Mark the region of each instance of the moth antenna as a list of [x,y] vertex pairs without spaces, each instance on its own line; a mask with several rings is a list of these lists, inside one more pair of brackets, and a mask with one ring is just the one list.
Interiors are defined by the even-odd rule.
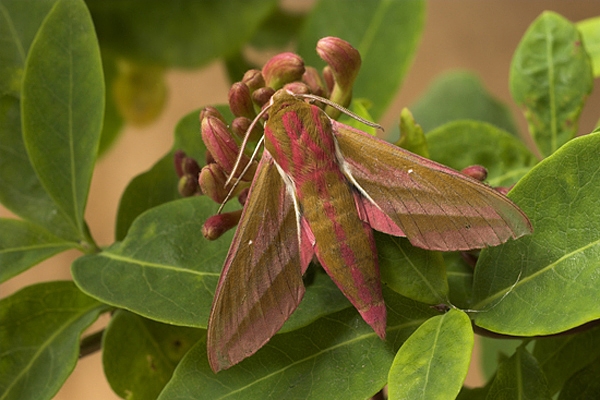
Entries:
[[359,116],[348,109],[328,99],[318,96],[311,94],[295,94],[295,96],[301,97],[321,102],[334,108],[338,110],[356,120],[368,126],[384,131],[383,127],[378,124],[365,119]]
[[[235,172],[238,168],[243,154],[243,150],[247,145],[251,131],[256,125],[258,121],[268,110],[272,104],[272,98],[269,105],[260,111],[256,117],[255,117],[247,130],[244,135],[244,138],[240,146],[240,151],[233,166],[232,171],[224,185],[228,185],[231,181],[233,177]],[[256,149],[253,153],[253,157],[256,155]],[[251,158],[249,164],[255,158]],[[243,170],[246,171],[248,167]]]
[[[249,169],[253,160],[254,160],[258,152],[258,150],[262,144],[264,140],[264,135],[259,140],[251,156],[249,161],[243,170],[240,174],[240,177],[244,175]],[[233,184],[230,190],[218,209],[217,214],[220,214],[224,206],[230,199],[235,189],[239,183],[241,179],[238,178]],[[234,175],[232,174],[230,177]]]
[[[493,309],[494,308],[504,300],[506,296],[510,294],[516,286],[520,280],[523,270],[524,269],[521,269],[518,276],[516,280],[511,286],[508,291],[504,293],[502,297],[499,299],[489,307],[483,310],[473,310],[471,309],[461,310],[468,313],[480,313],[487,312]],[[451,306],[455,308],[457,307]]]

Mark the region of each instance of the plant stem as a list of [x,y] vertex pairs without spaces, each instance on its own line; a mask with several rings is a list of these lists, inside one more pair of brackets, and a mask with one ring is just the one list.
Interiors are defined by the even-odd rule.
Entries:
[[91,354],[101,349],[102,342],[102,338],[105,330],[103,329],[99,331],[85,337],[81,340],[80,345],[80,353],[79,358],[82,358]]

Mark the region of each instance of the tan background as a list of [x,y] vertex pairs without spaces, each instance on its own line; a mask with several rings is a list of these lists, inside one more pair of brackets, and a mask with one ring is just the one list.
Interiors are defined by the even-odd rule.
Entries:
[[[563,0],[545,1],[523,0],[495,1],[479,0],[433,0],[428,3],[426,27],[415,61],[396,100],[384,118],[384,126],[394,123],[401,107],[410,105],[421,94],[436,75],[449,69],[464,68],[475,71],[482,79],[489,90],[512,107],[521,129],[525,131],[526,125],[517,107],[512,103],[508,88],[508,74],[511,57],[521,37],[531,22],[544,10],[554,10],[573,21],[600,15],[600,0]],[[129,181],[139,173],[145,171],[171,147],[173,129],[179,119],[187,113],[202,106],[226,101],[228,89],[222,64],[217,62],[199,71],[170,71],[167,77],[170,94],[164,113],[152,126],[142,129],[127,128],[115,147],[98,163],[93,179],[86,216],[93,235],[99,244],[107,245],[113,242],[114,224],[119,198]],[[109,399],[116,398],[103,376],[100,354],[97,353],[82,360],[55,399]],[[0,286],[0,297],[4,297],[33,282],[70,278],[69,264],[80,255],[76,252],[68,252],[55,257]],[[582,115],[580,133],[590,133],[600,116],[600,93],[593,93]],[[480,380],[476,367],[468,377],[468,384],[477,385]],[[94,325],[95,330],[107,322],[105,318]],[[11,216],[6,210],[0,208],[0,216]],[[311,3],[298,0],[289,3]]]

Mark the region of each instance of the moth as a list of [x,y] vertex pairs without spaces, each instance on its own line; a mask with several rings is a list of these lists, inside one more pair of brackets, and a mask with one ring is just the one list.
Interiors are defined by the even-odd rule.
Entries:
[[210,366],[215,372],[231,367],[260,349],[281,327],[298,306],[305,291],[302,277],[312,259],[316,258],[335,283],[379,336],[385,339],[386,311],[382,293],[373,229],[395,236],[405,236],[415,247],[444,251],[476,249],[499,244],[532,232],[528,217],[510,200],[490,187],[447,167],[416,155],[328,117],[322,109],[283,89],[273,95],[268,106],[268,119],[264,127],[264,149],[218,283],[208,323],[207,349]]

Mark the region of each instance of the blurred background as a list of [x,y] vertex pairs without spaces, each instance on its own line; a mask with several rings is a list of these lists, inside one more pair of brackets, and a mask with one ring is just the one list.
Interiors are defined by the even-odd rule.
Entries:
[[[397,123],[400,110],[411,105],[440,73],[458,69],[470,70],[478,75],[487,89],[499,99],[510,106],[521,132],[526,132],[526,124],[519,109],[512,101],[508,87],[509,68],[513,52],[530,23],[544,10],[553,10],[574,22],[600,15],[600,2],[593,0],[506,0],[502,1],[460,0],[433,0],[428,2],[424,33],[414,61],[395,100],[380,122],[386,129]],[[138,174],[147,170],[170,149],[175,125],[186,114],[203,106],[226,102],[228,90],[227,74],[222,62],[216,61],[199,70],[169,70],[166,74],[168,94],[164,110],[151,125],[141,128],[126,126],[122,135],[104,157],[97,163],[87,207],[86,218],[93,236],[100,245],[108,245],[114,241],[114,223],[120,197],[130,180]],[[55,399],[107,399],[118,398],[111,390],[103,375],[100,354],[96,353],[81,360],[70,378]],[[5,297],[34,282],[70,279],[70,263],[80,255],[74,251],[61,254],[0,285],[0,297]],[[592,132],[600,116],[600,93],[594,92],[590,97],[581,117],[580,134]],[[284,2],[290,7],[301,10],[310,8],[314,1],[297,0]],[[466,384],[476,386],[482,383],[478,369],[473,367]],[[90,331],[100,329],[108,321],[105,317],[93,326]],[[5,217],[13,216],[1,207],[0,216]]]

